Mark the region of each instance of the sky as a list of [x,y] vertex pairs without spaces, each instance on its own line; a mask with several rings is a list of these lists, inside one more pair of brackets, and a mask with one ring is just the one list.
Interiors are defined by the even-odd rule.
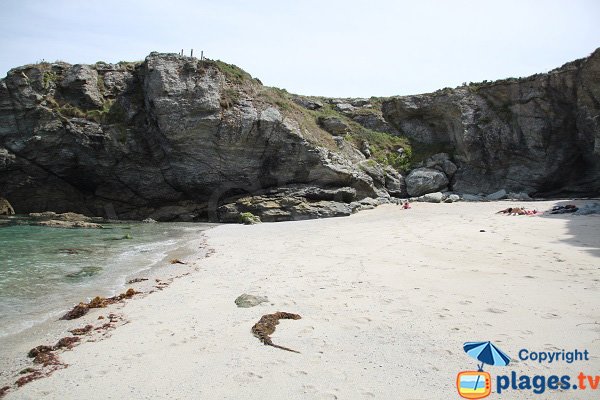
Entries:
[[73,64],[143,60],[151,51],[189,53],[191,48],[198,57],[202,49],[206,57],[236,64],[267,85],[283,88],[293,93],[337,97],[360,97],[402,95],[430,92],[445,87],[454,87],[466,82],[518,77],[551,70],[569,61],[587,56],[600,45],[600,0],[498,0],[413,0],[409,1],[375,0],[248,0],[169,0],[121,1],[107,0],[0,0],[0,77],[4,77],[10,68],[34,62],[62,60]]

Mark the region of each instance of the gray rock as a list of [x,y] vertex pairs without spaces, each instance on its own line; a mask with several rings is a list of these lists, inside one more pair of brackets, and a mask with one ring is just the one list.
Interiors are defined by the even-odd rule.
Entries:
[[385,174],[384,170],[380,164],[371,160],[366,160],[358,164],[361,169],[362,170],[373,179],[374,183],[379,186],[385,186]]
[[355,99],[350,99],[350,104],[355,107],[361,107],[370,106],[371,104],[370,100],[365,98],[353,98]]
[[394,97],[383,101],[382,111],[385,119],[399,131],[407,135],[413,142],[448,149],[458,168],[453,178],[452,189],[463,193],[494,192],[504,188],[508,191],[534,193],[540,197],[564,194],[584,196],[592,196],[600,194],[600,153],[597,145],[600,141],[600,120],[596,117],[600,112],[600,79],[600,48],[589,57],[569,63],[548,73],[524,78],[472,84],[428,94]]
[[423,167],[437,170],[445,173],[448,178],[451,178],[456,172],[458,168],[450,159],[450,156],[446,153],[438,153],[431,156],[418,165],[418,167]]
[[81,214],[70,212],[63,213],[59,214],[54,212],[48,212],[33,213],[29,213],[29,217],[34,220],[41,221],[47,221],[51,220],[55,221],[76,222],[89,222],[93,220],[93,218]]
[[40,221],[32,222],[31,225],[41,226],[55,228],[64,228],[71,229],[75,228],[96,229],[101,229],[104,227],[100,224],[94,223],[93,222],[77,221],[52,220],[51,220],[44,220]]
[[239,214],[247,212],[258,215],[263,222],[272,222],[343,216],[351,215],[354,211],[350,204],[356,199],[356,190],[348,187],[333,189],[325,189],[314,187],[289,186],[289,187],[258,192],[259,194],[243,197],[234,202],[226,204],[218,208],[218,219],[222,222],[239,222]]
[[510,192],[512,193],[508,193],[507,198],[511,200],[515,200],[526,201],[532,200],[530,196],[526,193],[522,192],[520,193],[516,193]]
[[319,101],[310,99],[305,97],[296,96],[291,99],[295,102],[295,103],[307,109],[311,110],[315,110],[319,109],[323,107],[323,103]]
[[419,168],[410,172],[406,179],[407,191],[410,196],[420,196],[424,194],[438,191],[446,188],[449,182],[448,179],[444,173],[434,169],[426,168]]
[[335,105],[335,107],[336,109],[341,112],[352,112],[355,108],[352,104],[346,103],[339,103]]
[[13,215],[16,213],[15,212],[11,204],[4,198],[0,197],[0,215]]
[[253,307],[265,302],[269,301],[267,297],[263,296],[258,296],[244,293],[236,298],[234,302],[240,308],[248,308]]
[[502,189],[498,191],[487,195],[485,198],[490,201],[495,201],[503,199],[505,199],[507,196],[508,195],[506,190],[504,189]]
[[142,222],[147,223],[156,223],[157,221],[151,218],[147,218],[143,220],[142,221]]
[[366,198],[359,201],[360,204],[363,205],[376,207],[379,203],[377,200],[377,199],[370,198]]
[[433,203],[441,203],[444,197],[443,193],[439,192],[435,192],[433,193],[428,193],[420,197],[421,201]]
[[350,132],[350,127],[343,121],[337,117],[328,116],[324,117],[319,117],[318,122],[321,127],[333,135],[344,135]]
[[445,196],[444,202],[447,203],[451,203],[455,202],[460,201],[460,196],[456,194],[451,194],[446,197]]
[[404,177],[393,168],[388,166],[384,169],[385,175],[385,185],[386,189],[391,196],[398,197],[405,197],[408,195],[407,191]]
[[479,195],[467,194],[462,194],[461,196],[463,201],[467,201],[474,202],[483,201],[484,199],[484,197]]
[[61,91],[62,95],[77,106],[86,109],[102,107],[104,101],[99,88],[99,77],[96,70],[87,65],[73,65],[66,73],[61,83]]
[[361,144],[360,152],[361,150],[361,152],[367,159],[371,157],[372,153],[371,152],[370,146],[368,142],[369,141],[363,140]]

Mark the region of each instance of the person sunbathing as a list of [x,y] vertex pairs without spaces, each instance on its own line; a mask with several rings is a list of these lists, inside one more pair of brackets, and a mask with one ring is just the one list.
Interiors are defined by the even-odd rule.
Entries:
[[517,207],[509,207],[509,208],[496,212],[498,213],[502,213],[510,215],[528,215],[528,211],[523,208]]

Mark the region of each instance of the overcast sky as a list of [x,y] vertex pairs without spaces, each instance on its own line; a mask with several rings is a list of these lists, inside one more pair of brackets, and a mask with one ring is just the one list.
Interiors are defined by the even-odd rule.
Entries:
[[203,50],[206,56],[238,65],[269,86],[276,86],[295,93],[310,95],[365,97],[422,93],[467,82],[523,76],[547,71],[574,59],[587,56],[600,45],[600,0],[535,1],[531,0],[468,1],[316,0],[185,1],[41,0],[2,0],[0,19],[0,77],[13,67],[42,60],[62,60],[73,63],[111,62],[141,60],[151,51],[174,52],[194,50],[196,56]]

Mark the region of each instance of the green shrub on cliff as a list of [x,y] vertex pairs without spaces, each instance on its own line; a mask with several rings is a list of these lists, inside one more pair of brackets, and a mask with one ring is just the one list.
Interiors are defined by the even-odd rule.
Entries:
[[256,224],[261,223],[260,217],[255,215],[250,212],[245,212],[240,214],[240,223],[248,225]]

